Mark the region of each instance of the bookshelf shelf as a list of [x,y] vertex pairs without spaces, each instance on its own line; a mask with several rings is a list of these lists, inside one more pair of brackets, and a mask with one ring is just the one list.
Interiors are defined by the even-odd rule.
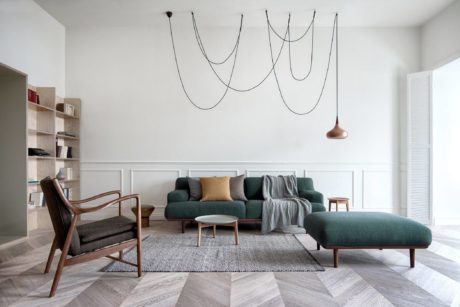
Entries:
[[56,134],[56,138],[61,139],[73,140],[78,141],[79,139],[79,137],[74,137],[60,134]]
[[28,101],[28,105],[29,109],[37,111],[41,111],[54,112],[55,110],[51,107],[46,106],[44,105],[38,104]]
[[57,157],[56,160],[61,161],[78,161],[81,159],[77,158],[61,158]]
[[60,118],[75,119],[79,119],[79,117],[77,116],[73,116],[60,111],[56,111],[56,116]]
[[[28,101],[27,104],[27,129],[28,133],[27,144],[28,148],[42,148],[52,156],[28,156],[27,171],[27,178],[39,180],[37,182],[27,183],[27,198],[30,202],[31,193],[42,192],[39,181],[48,176],[52,178],[56,177],[61,168],[70,168],[72,179],[68,180],[59,180],[63,187],[71,189],[71,199],[80,199],[80,157],[80,138],[59,134],[57,132],[67,132],[80,136],[80,121],[78,120],[80,116],[81,101],[77,98],[61,98],[56,95],[56,89],[53,87],[35,87],[28,85],[29,89],[36,92],[39,97],[41,105]],[[28,231],[43,227],[50,227],[49,215],[45,207],[28,208]],[[72,147],[71,155],[78,158],[65,158],[57,157],[58,150],[58,146],[68,147]],[[57,106],[62,103],[72,105],[75,112],[75,116],[69,115],[63,112],[57,110]]]
[[28,129],[28,133],[30,134],[45,135],[54,136],[54,133],[52,132],[48,132],[48,131],[32,129]]
[[27,157],[31,160],[53,160],[56,159],[52,156],[29,156]]

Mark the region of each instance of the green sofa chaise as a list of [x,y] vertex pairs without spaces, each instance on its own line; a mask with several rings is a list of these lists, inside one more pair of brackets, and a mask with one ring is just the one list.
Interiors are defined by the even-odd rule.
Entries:
[[407,218],[392,214],[380,212],[320,212],[307,215],[304,221],[304,227],[306,231],[317,243],[317,249],[319,250],[321,246],[327,249],[333,249],[334,263],[334,267],[338,267],[339,255],[339,249],[409,249],[410,253],[410,265],[413,269],[415,265],[415,249],[422,249],[426,248],[431,244],[432,238],[431,230],[427,227],[413,220]]
[[[192,221],[198,216],[207,215],[219,214],[237,216],[240,222],[255,223],[260,222],[262,217],[262,206],[263,202],[262,187],[262,177],[247,177],[244,182],[245,194],[248,201],[208,201],[204,202],[198,201],[190,201],[189,188],[187,177],[179,177],[175,183],[175,190],[169,193],[167,197],[167,205],[165,209],[165,218],[170,221],[182,221],[182,232],[185,232],[185,223]],[[314,189],[312,178],[302,178],[298,177],[297,182],[299,196],[305,198],[311,202],[313,212],[317,212],[326,211],[323,202],[323,195]]]

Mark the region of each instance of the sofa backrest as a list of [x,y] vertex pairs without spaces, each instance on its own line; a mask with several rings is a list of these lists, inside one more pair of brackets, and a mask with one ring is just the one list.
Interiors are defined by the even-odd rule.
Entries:
[[[244,182],[245,194],[248,199],[253,200],[262,200],[263,198],[262,191],[263,177],[247,177]],[[311,178],[299,177],[297,179],[297,184],[298,190],[314,190],[313,181]],[[177,190],[189,190],[188,181],[186,177],[180,177],[176,179],[175,188]]]

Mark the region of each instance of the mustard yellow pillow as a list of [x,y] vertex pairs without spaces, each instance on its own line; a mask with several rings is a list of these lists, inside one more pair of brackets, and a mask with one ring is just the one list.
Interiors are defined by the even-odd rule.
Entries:
[[201,201],[232,201],[230,190],[230,177],[226,176],[227,177],[206,177],[200,178],[202,189],[202,197]]

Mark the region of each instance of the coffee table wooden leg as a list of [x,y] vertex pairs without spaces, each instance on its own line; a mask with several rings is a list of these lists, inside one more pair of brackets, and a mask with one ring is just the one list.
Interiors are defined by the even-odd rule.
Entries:
[[216,236],[216,225],[213,225],[213,238],[217,237]]
[[239,245],[239,240],[238,227],[238,223],[237,220],[234,224],[235,241],[235,244],[238,245]]
[[329,201],[329,211],[331,211],[331,201]]
[[347,199],[346,204],[346,209],[348,213],[349,210],[349,202]]
[[200,247],[201,243],[201,231],[202,229],[201,225],[202,227],[201,223],[198,223],[198,234],[197,247]]
[[338,211],[339,204],[338,200],[335,204],[336,204],[336,211]]

